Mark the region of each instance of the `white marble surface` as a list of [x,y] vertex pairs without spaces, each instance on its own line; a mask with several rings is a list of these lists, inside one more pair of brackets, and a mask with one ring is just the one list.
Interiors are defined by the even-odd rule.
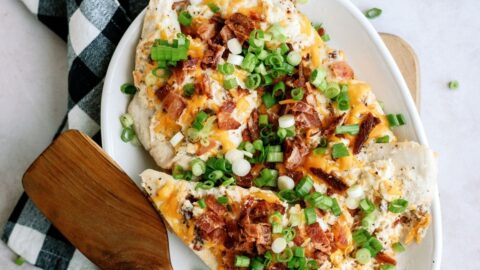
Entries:
[[[440,153],[439,163],[440,171],[439,182],[444,228],[444,244],[442,269],[480,269],[480,237],[477,230],[480,219],[478,188],[480,176],[475,170],[480,164],[477,158],[480,147],[477,139],[480,133],[480,112],[477,108],[480,97],[480,91],[475,81],[480,75],[480,15],[480,1],[476,0],[352,0],[361,9],[377,6],[383,9],[383,15],[372,22],[379,31],[394,33],[405,38],[415,49],[420,59],[422,86],[422,106],[421,115],[432,147]],[[21,176],[28,166],[48,144],[66,110],[66,48],[64,42],[31,16],[19,1],[2,0],[0,6],[0,101],[0,218],[0,227],[4,224],[21,192]],[[2,242],[0,246],[0,269],[34,269],[27,265],[18,268],[11,262],[15,257]],[[459,91],[449,91],[445,84],[452,79],[460,80]]]

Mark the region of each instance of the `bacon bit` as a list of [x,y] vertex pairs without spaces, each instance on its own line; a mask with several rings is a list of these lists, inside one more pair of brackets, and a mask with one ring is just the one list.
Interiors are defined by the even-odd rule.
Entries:
[[298,80],[296,82],[296,87],[304,87],[306,82],[304,74],[304,68],[303,64],[300,64],[298,68]]
[[201,75],[200,82],[195,88],[195,92],[199,95],[204,95],[208,97],[208,98],[212,98],[211,92],[210,81],[209,76],[204,73]]
[[326,119],[324,124],[322,124],[322,130],[323,128],[322,134],[327,137],[328,137],[334,134],[337,126],[342,124],[345,121],[346,115],[345,113],[342,114],[338,116],[332,116]]
[[244,15],[240,13],[234,13],[230,18],[226,20],[225,24],[229,27],[240,42],[241,43],[242,43],[249,38],[250,32],[254,30],[254,24],[251,19]]
[[305,158],[308,154],[309,150],[304,141],[301,137],[297,135],[294,139],[288,139],[284,141],[285,156],[286,158],[284,163],[287,170],[294,170],[303,164]]
[[242,125],[232,117],[231,117],[230,113],[227,113],[221,112],[217,114],[218,122],[218,128],[221,130],[232,130],[237,129]]
[[334,175],[333,174],[329,174],[322,170],[323,169],[315,168],[310,168],[310,170],[313,174],[321,179],[328,185],[337,192],[344,192],[348,187],[343,181]]
[[349,246],[348,235],[347,236],[348,228],[338,222],[332,226],[332,229],[336,245],[339,249],[344,250]]
[[187,71],[194,71],[196,68],[199,62],[199,59],[197,58],[190,58],[192,59],[185,60],[181,62],[181,69]]
[[307,225],[306,228],[306,233],[310,238],[313,244],[314,248],[328,254],[331,251],[330,242],[325,233],[321,228],[319,224],[317,223],[312,223],[314,224]]
[[233,112],[236,106],[235,102],[231,100],[226,100],[222,105],[219,110],[220,112],[231,113]]
[[202,67],[216,67],[216,66],[221,58],[226,49],[225,46],[218,45],[210,42],[207,50],[206,51],[202,60]]
[[321,27],[317,29],[317,31],[321,38],[325,33],[325,29],[322,27]]
[[213,212],[211,211],[207,211],[200,216],[199,216],[196,222],[195,226],[196,228],[199,232],[200,236],[204,239],[209,234],[214,231],[214,230],[223,228],[225,225],[225,223],[222,218]]
[[205,201],[207,208],[207,209],[212,211],[216,214],[220,216],[222,216],[226,211],[227,210],[225,206],[217,202],[216,198],[214,196],[210,195],[206,197]]
[[260,136],[260,135],[258,124],[259,112],[255,109],[256,110],[252,111],[251,117],[248,119],[247,123],[247,127],[249,134],[250,140],[253,141],[259,138]]
[[323,252],[319,250],[318,250],[314,252],[314,256],[315,260],[319,265],[323,265],[328,259],[328,255]]
[[220,35],[224,44],[228,44],[226,43],[231,39],[235,37],[233,32],[232,31],[228,26],[225,26],[221,29],[220,34]]
[[353,149],[353,153],[356,154],[360,153],[360,151],[364,144],[367,140],[371,131],[375,128],[374,127],[380,123],[380,119],[373,116],[373,114],[369,113],[364,117],[364,118],[360,125],[358,135],[357,135],[355,140]]
[[297,115],[296,116],[295,118],[296,124],[297,127],[303,129],[310,128],[318,128],[322,126],[321,121],[317,113],[302,113]]
[[181,96],[173,92],[169,92],[165,97],[163,101],[163,106],[167,113],[169,114],[172,119],[178,119],[183,112],[183,111],[186,107],[186,103],[185,102]]
[[281,105],[288,104],[297,103],[298,101],[291,99],[288,99],[284,100],[277,102]]
[[217,142],[212,139],[210,139],[209,142],[210,142],[209,145],[205,146],[201,145],[203,144],[198,144],[200,145],[196,152],[196,155],[200,156],[208,152],[209,152],[217,146]]
[[270,245],[272,240],[271,235],[271,225],[267,223],[259,223],[257,224],[246,224],[244,227],[245,236],[248,238],[253,239],[257,244],[266,245]]
[[303,178],[304,174],[302,171],[288,171],[287,174],[287,176],[291,177],[294,180],[295,184],[299,184],[297,183]]
[[258,200],[253,202],[252,206],[246,210],[246,214],[248,218],[248,220],[254,223],[268,223],[268,220],[270,216],[271,215],[276,211],[277,211],[283,214],[285,212],[285,208],[280,204],[276,203],[270,203],[264,200]]
[[375,257],[375,258],[377,261],[382,263],[396,265],[396,260],[385,253],[383,252],[379,252]]
[[304,242],[305,241],[303,236],[302,233],[298,227],[297,225],[296,227],[294,227],[295,232],[295,236],[293,240],[293,242],[294,242],[296,246],[301,246]]
[[335,77],[336,78],[340,80],[350,80],[354,78],[354,72],[352,68],[344,61],[339,61],[332,63],[329,67]]
[[310,83],[311,82],[306,82],[305,85],[306,90],[307,90],[306,92],[310,94],[314,92],[314,90]]
[[155,94],[160,101],[164,101],[163,100],[173,89],[174,88],[170,85],[166,85],[160,88],[155,91]]

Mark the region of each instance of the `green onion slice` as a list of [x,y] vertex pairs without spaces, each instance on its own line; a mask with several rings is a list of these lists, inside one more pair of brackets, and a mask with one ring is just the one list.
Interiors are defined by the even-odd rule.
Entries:
[[360,129],[358,124],[355,124],[351,125],[347,125],[337,126],[335,130],[335,133],[338,134],[345,134],[347,133],[353,135],[358,134]]
[[315,209],[316,208],[310,207],[304,209],[304,212],[307,225],[310,225],[316,222],[317,217]]
[[222,196],[217,198],[217,202],[221,204],[228,204],[228,198],[226,196]]
[[209,3],[207,4],[210,9],[213,13],[216,13],[220,11],[220,9],[216,4],[212,3]]
[[186,11],[181,11],[178,17],[179,23],[184,26],[190,26],[192,23],[192,19],[193,19],[191,15]]
[[188,83],[183,86],[183,96],[187,97],[191,97],[194,93],[195,89],[195,84],[193,83]]
[[309,193],[313,186],[313,182],[312,178],[308,176],[304,176],[297,185],[294,189],[299,197],[303,197]]
[[393,213],[403,213],[406,209],[408,206],[408,201],[403,199],[397,199],[389,203],[388,208],[389,211]]
[[378,8],[372,8],[365,11],[365,16],[370,19],[373,19],[378,17],[382,14],[382,10]]
[[132,127],[128,127],[130,128],[123,128],[121,135],[121,140],[124,142],[128,142],[132,141],[135,137],[135,132]]
[[203,198],[199,200],[198,199],[198,204],[200,208],[204,209],[206,207],[206,203],[204,199]]
[[241,256],[237,255],[235,258],[235,264],[234,262],[235,267],[248,267],[250,264],[250,258],[249,258],[246,256]]
[[452,90],[457,90],[459,87],[459,82],[456,80],[452,80],[454,81],[450,81],[448,84],[448,88]]
[[121,87],[121,89],[120,87],[122,93],[130,95],[134,95],[137,91],[136,87],[133,85],[129,83],[124,83]]
[[304,90],[301,88],[295,88],[291,90],[291,95],[293,100],[298,101],[302,100],[304,96]]
[[370,251],[366,248],[362,248],[356,251],[355,256],[356,261],[360,263],[361,264],[365,264],[369,262],[371,258],[371,256]]
[[332,157],[335,159],[342,158],[340,157],[345,157],[350,155],[349,151],[345,144],[341,143],[337,143],[332,146]]

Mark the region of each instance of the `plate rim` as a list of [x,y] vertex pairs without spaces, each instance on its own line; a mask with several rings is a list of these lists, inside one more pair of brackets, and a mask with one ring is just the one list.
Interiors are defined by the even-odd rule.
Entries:
[[[347,0],[337,0],[360,24],[376,47],[392,73],[395,81],[399,86],[401,90],[401,94],[408,110],[408,113],[413,121],[414,130],[418,137],[418,142],[423,145],[429,146],[425,131],[417,109],[404,78],[399,69],[393,57],[377,31],[360,10],[351,2]],[[125,45],[132,35],[137,35],[143,24],[143,19],[146,12],[146,7],[132,22],[118,44],[110,61],[107,70],[102,91],[100,120],[102,148],[111,156],[115,157],[115,152],[113,140],[113,133],[103,132],[109,124],[107,122],[107,110],[105,109],[108,105],[108,96],[113,90],[112,86],[115,75],[113,72],[115,64],[123,55]],[[442,233],[443,229],[439,194],[438,189],[438,177],[435,186],[436,191],[431,206],[434,226],[429,229],[433,230],[433,239],[432,270],[440,270],[442,256],[443,241],[443,237]]]

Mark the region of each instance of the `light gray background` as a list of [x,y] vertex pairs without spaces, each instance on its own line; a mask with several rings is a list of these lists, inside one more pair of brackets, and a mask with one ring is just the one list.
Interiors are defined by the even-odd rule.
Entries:
[[[372,21],[379,31],[393,33],[405,38],[415,49],[420,59],[422,86],[421,116],[432,148],[439,152],[439,182],[444,230],[444,244],[442,269],[480,269],[480,234],[478,229],[480,220],[480,173],[476,170],[480,165],[478,154],[480,150],[480,104],[480,20],[480,0],[352,0],[361,9],[377,6],[383,9],[383,16]],[[63,41],[34,18],[20,1],[1,0],[0,7],[0,199],[0,227],[4,224],[22,191],[21,178],[24,171],[49,143],[66,110],[66,47]],[[34,269],[30,266],[17,267],[12,262],[15,257],[1,241],[0,246],[0,269]],[[459,91],[451,91],[446,87],[447,81],[457,78],[461,84]]]

